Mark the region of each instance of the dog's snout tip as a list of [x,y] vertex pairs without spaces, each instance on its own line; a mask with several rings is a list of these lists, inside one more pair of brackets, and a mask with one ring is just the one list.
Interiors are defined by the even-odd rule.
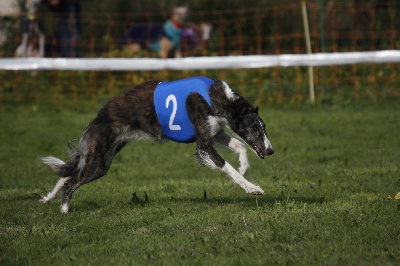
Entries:
[[267,155],[270,156],[274,154],[274,150],[270,149],[267,150]]

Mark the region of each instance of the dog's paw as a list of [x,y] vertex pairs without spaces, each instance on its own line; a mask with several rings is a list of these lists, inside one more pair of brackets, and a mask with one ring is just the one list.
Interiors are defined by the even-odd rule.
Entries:
[[65,203],[61,205],[61,213],[68,213],[69,209],[69,208],[68,204]]
[[249,194],[256,195],[263,195],[264,193],[263,189],[259,188],[261,187],[254,185],[250,185],[252,186],[247,186],[247,191]]
[[41,203],[47,203],[49,201],[47,197],[46,196],[42,196],[40,200],[38,201]]

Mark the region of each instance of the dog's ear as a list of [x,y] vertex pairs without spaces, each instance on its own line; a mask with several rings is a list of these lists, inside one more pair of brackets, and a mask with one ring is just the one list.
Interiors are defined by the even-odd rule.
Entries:
[[240,116],[244,116],[248,114],[254,113],[258,115],[258,110],[259,110],[258,106],[255,108],[250,105],[246,102],[246,104],[241,105],[243,106],[238,106],[236,110],[237,115]]
[[253,112],[253,108],[250,106],[246,104],[247,105],[240,106],[239,105],[237,109],[236,110],[238,115],[237,116],[241,117]]

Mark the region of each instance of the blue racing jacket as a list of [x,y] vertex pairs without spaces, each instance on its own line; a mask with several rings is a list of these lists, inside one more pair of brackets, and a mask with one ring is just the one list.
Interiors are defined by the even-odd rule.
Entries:
[[199,93],[207,102],[211,107],[211,101],[209,95],[209,89],[214,82],[215,81],[209,78],[200,76],[169,82],[160,82],[158,86],[156,87],[154,95],[154,102],[156,113],[163,131],[163,134],[168,138],[176,142],[183,143],[190,143],[195,141],[196,134],[195,133],[194,127],[189,119],[186,108],[186,100],[189,94],[193,92]]

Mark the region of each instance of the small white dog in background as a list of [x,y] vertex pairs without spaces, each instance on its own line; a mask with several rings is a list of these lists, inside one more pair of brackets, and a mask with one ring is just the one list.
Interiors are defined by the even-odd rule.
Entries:
[[15,57],[45,57],[45,36],[40,26],[40,23],[38,19],[38,12],[37,8],[41,1],[42,0],[30,0],[25,2],[25,4],[21,6],[21,12],[25,14],[22,18],[22,37],[21,44],[17,48],[15,52]]

